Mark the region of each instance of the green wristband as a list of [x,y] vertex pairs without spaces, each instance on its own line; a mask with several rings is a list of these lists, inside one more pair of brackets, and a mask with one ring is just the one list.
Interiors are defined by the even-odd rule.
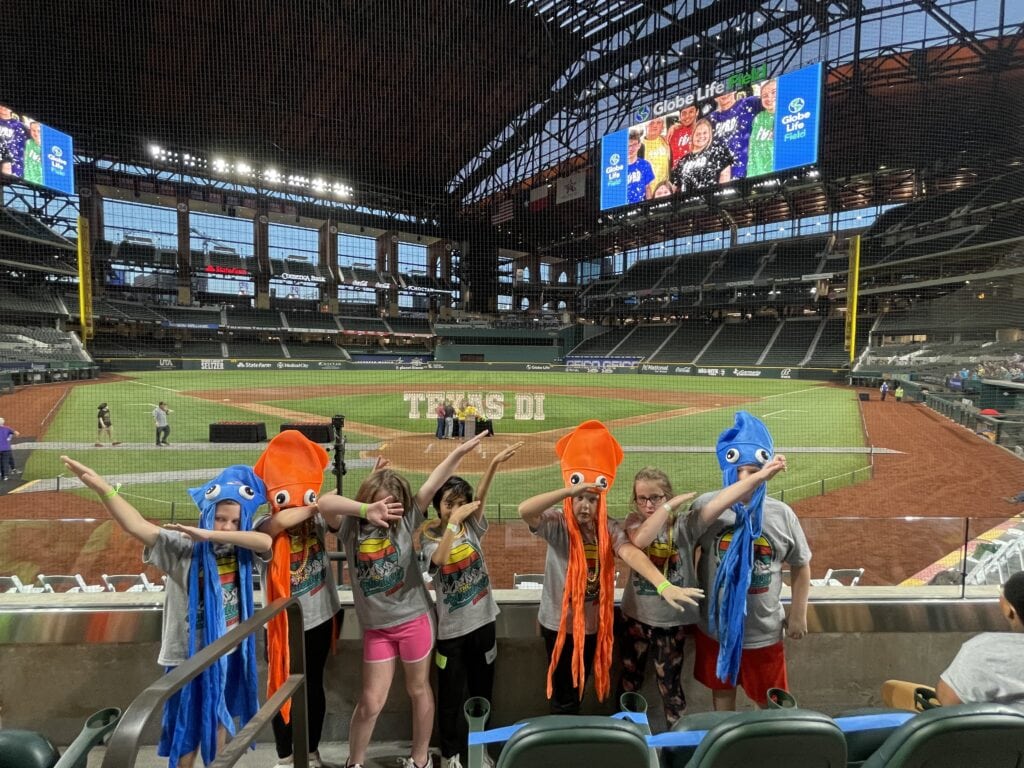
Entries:
[[672,584],[667,580],[662,581],[656,588],[659,595],[663,594],[664,591]]
[[364,519],[368,518],[367,517],[368,505],[367,503],[362,503],[359,512],[359,516]]
[[122,484],[118,483],[108,491],[102,494],[102,498],[106,499],[110,499],[117,495],[118,495],[121,485]]

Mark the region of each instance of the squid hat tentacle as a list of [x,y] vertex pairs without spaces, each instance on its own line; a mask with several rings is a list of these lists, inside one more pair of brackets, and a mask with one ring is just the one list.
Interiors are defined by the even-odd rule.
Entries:
[[[177,766],[180,756],[192,751],[198,743],[205,763],[213,762],[216,754],[218,724],[223,725],[231,736],[235,733],[233,716],[239,716],[244,723],[254,716],[258,708],[258,682],[254,635],[249,635],[238,648],[236,663],[229,664],[224,656],[182,689],[175,721],[171,723],[170,708],[165,710],[165,730],[170,739],[170,766]],[[197,644],[196,631],[189,632],[188,655],[193,656],[199,647],[207,646],[222,636],[226,630],[221,583],[212,542],[193,542],[191,563],[188,575],[188,621],[191,628],[202,627],[201,646]],[[203,486],[187,490],[200,511],[199,528],[214,529],[217,504],[225,501],[236,501],[240,508],[238,531],[251,531],[255,510],[267,501],[264,484],[248,466],[230,466]],[[253,552],[240,546],[234,550],[238,566],[239,621],[244,622],[253,616],[252,574],[253,570]],[[227,694],[238,707],[228,707]]]
[[[327,451],[295,430],[285,430],[274,437],[255,464],[255,471],[265,482],[272,515],[289,508],[313,504],[317,500],[323,480],[323,473],[329,462]],[[287,677],[290,662],[288,640],[288,621],[285,613],[279,613],[267,624],[268,698],[278,690]],[[273,555],[267,571],[265,598],[268,604],[274,600],[291,595],[290,535],[285,531],[274,538]],[[285,722],[290,722],[290,699],[280,710]]]
[[[597,536],[597,559],[600,583],[598,614],[598,639],[593,663],[596,694],[603,701],[610,689],[609,678],[613,642],[614,580],[614,554],[607,523],[606,492],[613,484],[617,469],[623,458],[622,448],[604,425],[594,419],[581,424],[572,432],[560,439],[556,445],[564,482],[570,486],[586,483],[597,483],[604,487],[599,493],[595,521]],[[573,640],[572,673],[574,684],[582,698],[586,675],[584,653],[586,634],[586,599],[588,567],[582,534],[572,510],[572,499],[567,499],[562,503],[569,541],[569,557],[559,627],[547,675],[547,695],[550,700],[553,693],[552,678],[565,643],[568,613],[572,613],[572,636]]]
[[[709,600],[709,623],[712,633],[717,633],[720,646],[715,675],[721,680],[735,684],[739,671],[744,638],[747,598],[752,572],[755,540],[761,535],[766,488],[763,482],[756,489],[749,503],[738,502],[731,507],[736,517],[731,542],[718,568]],[[744,466],[762,467],[774,454],[773,440],[766,426],[749,412],[740,411],[735,414],[734,425],[720,434],[715,450],[723,475],[723,485],[728,486],[738,481],[738,468]]]

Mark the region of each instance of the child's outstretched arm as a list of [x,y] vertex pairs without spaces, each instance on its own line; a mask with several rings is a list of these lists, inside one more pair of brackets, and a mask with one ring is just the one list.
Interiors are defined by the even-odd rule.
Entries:
[[670,499],[657,508],[640,526],[630,531],[629,536],[631,543],[639,548],[643,549],[650,545],[663,529],[670,515],[681,507],[681,505],[694,498],[697,494],[690,492],[688,493],[680,494]]
[[208,541],[223,544],[229,544],[250,550],[258,554],[268,554],[272,548],[272,538],[268,534],[258,531],[218,531],[172,523],[163,526],[167,529],[176,531],[190,537],[195,541]]
[[61,456],[62,461],[68,469],[76,475],[85,485],[96,493],[110,514],[122,529],[148,547],[152,547],[157,541],[161,529],[156,525],[144,519],[135,507],[117,493],[117,489],[110,485],[105,479],[83,464],[66,456]]
[[[401,519],[405,511],[401,503],[390,496],[376,502],[364,503],[335,494],[320,497],[315,506],[299,508],[307,511],[307,518],[319,510],[327,523],[333,529],[338,529],[344,516],[361,517],[380,527],[387,527],[392,523]],[[293,510],[283,510],[276,516],[278,517]]]
[[415,495],[415,503],[418,509],[425,511],[429,506],[437,489],[453,474],[463,458],[478,447],[484,435],[480,434],[466,442],[458,445],[450,454],[437,465]]
[[702,525],[708,526],[733,505],[755,491],[760,484],[766,482],[782,471],[787,470],[786,457],[781,454],[777,454],[756,472],[724,488],[699,509],[699,513]]
[[604,488],[596,483],[586,483],[578,485],[562,487],[551,491],[536,495],[525,500],[518,505],[518,511],[521,517],[528,525],[532,529],[536,528],[544,511],[550,508],[561,504],[563,500],[589,492],[594,493],[604,492]]
[[678,610],[685,610],[685,605],[680,604],[697,605],[697,600],[704,598],[704,592],[700,589],[679,587],[668,582],[661,570],[653,564],[644,552],[627,541],[622,541],[616,551],[616,555],[620,558],[636,572],[657,588],[661,597]]
[[522,441],[519,441],[501,451],[493,457],[484,475],[479,484],[476,495],[477,499],[480,503],[473,516],[479,521],[485,514],[485,504],[490,485],[499,465],[513,457],[519,448],[526,444]]

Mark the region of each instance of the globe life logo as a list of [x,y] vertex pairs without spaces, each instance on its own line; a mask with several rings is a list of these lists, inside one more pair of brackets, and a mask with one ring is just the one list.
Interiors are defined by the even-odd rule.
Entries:
[[788,141],[802,138],[806,136],[806,121],[811,118],[811,113],[804,110],[805,104],[804,98],[796,97],[789,102],[788,107],[789,114],[784,115],[780,120],[785,128],[784,137],[784,141]]

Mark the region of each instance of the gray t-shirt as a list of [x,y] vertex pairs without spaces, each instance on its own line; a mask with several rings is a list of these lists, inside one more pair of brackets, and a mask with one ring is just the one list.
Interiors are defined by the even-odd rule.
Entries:
[[[657,586],[635,572],[631,572],[623,593],[621,606],[623,615],[650,626],[665,628],[697,623],[700,617],[699,606],[686,605],[685,611],[680,611],[672,606],[657,593]],[[671,527],[667,525],[644,551],[647,556],[671,584],[681,587],[697,587],[697,582],[693,561],[693,549],[688,535],[685,515],[679,515]],[[634,511],[626,519],[624,526],[627,536],[640,527],[647,518],[642,512]]]
[[1024,704],[1024,633],[1008,632],[990,632],[980,634],[965,642],[949,667],[941,674],[941,678],[964,703],[987,703]]
[[152,413],[156,427],[164,427],[168,426],[168,413],[158,407]]
[[[325,541],[326,527],[322,515],[316,514],[312,519],[312,528],[303,524],[281,534],[289,537],[291,585],[291,595],[299,599],[303,613],[303,629],[309,630],[332,618],[341,609],[335,578],[327,556]],[[262,594],[267,595],[267,579],[266,568],[260,568]],[[271,515],[263,514],[253,522],[253,529],[257,530]]]
[[[747,603],[747,615],[743,648],[767,647],[781,641],[783,636],[784,611],[781,601],[783,563],[793,568],[808,565],[811,559],[811,552],[795,512],[787,504],[767,496],[764,500],[762,534],[754,541],[754,561]],[[707,612],[712,588],[719,565],[731,541],[736,515],[730,508],[704,530],[698,512],[717,492],[703,494],[693,503],[687,519],[688,530],[692,541],[698,542],[701,548],[701,557],[698,566],[698,578],[706,594],[701,610],[701,630],[710,635]]]
[[430,611],[431,603],[414,550],[412,533],[424,520],[424,514],[415,506],[395,526],[383,528],[358,518],[348,516],[344,518],[339,536],[344,542],[349,569],[353,584],[353,601],[362,629],[382,629],[396,626],[416,618]]
[[[538,617],[540,625],[555,632],[559,628],[568,564],[569,538],[562,507],[553,507],[543,512],[536,528],[531,531],[547,542],[544,580]],[[586,634],[595,634],[598,629],[598,597],[600,589],[599,579],[588,585],[585,605],[586,617]],[[620,521],[608,519],[609,533],[613,548],[617,551],[624,539]],[[595,573],[597,569],[597,541],[584,541],[589,572]],[[567,632],[572,633],[572,613],[567,616]]]
[[[189,639],[188,602],[188,579],[193,547],[192,538],[175,531],[161,529],[153,546],[144,548],[143,562],[159,569],[167,575],[164,608],[162,618],[161,646],[157,662],[163,666],[176,666],[187,660]],[[228,623],[237,623],[239,598],[232,587],[251,589],[251,585],[232,584],[230,589],[221,588],[225,599],[225,618]],[[265,555],[254,553],[254,563],[260,563]],[[227,558],[218,558],[219,566]],[[237,573],[237,558],[233,570]]]
[[478,521],[472,514],[460,528],[460,533],[454,535],[450,552],[446,562],[440,567],[433,563],[432,558],[440,543],[444,531],[424,530],[420,538],[421,550],[429,564],[428,571],[432,576],[437,596],[436,603],[438,638],[443,640],[463,636],[493,621],[499,612],[484,559],[481,541],[489,526],[485,516]]

